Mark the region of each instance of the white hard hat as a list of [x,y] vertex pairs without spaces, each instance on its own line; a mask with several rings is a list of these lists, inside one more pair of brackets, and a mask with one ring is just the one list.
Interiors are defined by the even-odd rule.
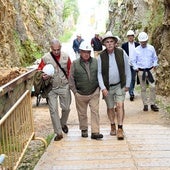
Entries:
[[79,49],[82,50],[87,51],[91,51],[92,49],[91,45],[89,45],[91,44],[85,41],[84,41],[82,42],[81,43]]
[[50,76],[53,76],[54,74],[54,68],[52,64],[46,64],[43,69],[42,71],[46,74]]
[[133,35],[134,36],[135,35],[133,30],[129,30],[127,33],[127,36]]
[[110,31],[108,31],[103,37],[102,41],[104,44],[104,41],[108,38],[113,38],[117,43],[118,40],[116,36],[113,36],[112,32]]
[[139,32],[138,38],[139,42],[143,42],[148,40],[148,36],[147,33],[143,32],[141,32],[140,34]]

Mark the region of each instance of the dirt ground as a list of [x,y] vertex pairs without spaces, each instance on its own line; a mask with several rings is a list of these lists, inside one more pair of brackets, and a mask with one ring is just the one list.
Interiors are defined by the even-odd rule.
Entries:
[[[140,94],[137,94],[134,101],[133,102],[129,101],[129,97],[127,93],[125,103],[125,115],[124,126],[126,126],[126,124],[157,124],[165,126],[170,126],[170,115],[165,111],[164,107],[170,103],[170,99],[169,98],[159,97],[159,95],[157,99],[161,104],[158,105],[161,107],[159,112],[154,112],[149,110],[148,112],[143,112],[143,107],[141,99]],[[41,99],[39,106],[36,106],[36,97],[32,97],[33,109],[34,124],[35,132],[35,136],[38,137],[42,137],[46,140],[48,136],[53,134],[53,130],[49,112],[48,106],[46,102],[46,99]],[[32,141],[18,169],[22,169],[27,170],[33,169],[42,154],[43,154],[44,150],[42,142],[38,141]],[[72,98],[71,109],[68,121],[68,126],[70,127],[73,125],[78,125],[78,119],[76,110],[75,106],[74,97],[72,94]],[[103,101],[101,97],[100,102],[100,122],[101,126],[104,125],[108,124],[108,126],[110,126],[106,112],[106,106],[104,100]],[[90,112],[88,109],[88,116],[90,117]],[[89,119],[89,125],[90,123],[90,118]],[[76,130],[79,131],[79,129]]]

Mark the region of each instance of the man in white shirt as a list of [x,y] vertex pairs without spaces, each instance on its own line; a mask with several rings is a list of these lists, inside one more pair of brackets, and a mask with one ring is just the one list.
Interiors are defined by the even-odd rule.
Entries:
[[[128,57],[124,50],[116,47],[116,44],[118,40],[116,36],[113,36],[111,32],[109,31],[108,31],[103,38],[103,43],[106,48],[106,49],[101,52],[98,58],[98,79],[100,88],[107,106],[107,113],[111,124],[111,128],[110,135],[116,135],[117,133],[117,139],[119,140],[123,140],[124,138],[123,128],[124,112],[124,103],[126,91],[128,91],[130,86],[131,76],[130,67],[128,61]],[[116,131],[115,121],[114,104],[116,104],[117,120],[118,126],[118,130]]]
[[[158,65],[158,58],[155,49],[152,45],[148,44],[148,37],[147,33],[143,32],[139,33],[138,39],[140,43],[140,46],[136,47],[135,52],[132,58],[131,57],[131,62],[133,66],[134,70],[137,70],[141,88],[141,95],[144,106],[143,111],[148,111],[148,104],[150,104],[151,106],[151,110],[155,111],[159,111],[159,109],[155,104],[156,99],[155,86],[155,76],[156,68]],[[148,103],[147,90],[147,83],[148,81],[150,93],[149,98],[149,103]]]

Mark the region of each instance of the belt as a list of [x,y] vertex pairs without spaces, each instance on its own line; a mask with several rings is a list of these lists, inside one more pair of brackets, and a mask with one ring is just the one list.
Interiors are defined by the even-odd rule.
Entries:
[[121,83],[119,82],[117,83],[108,85],[111,86],[115,86]]
[[154,67],[150,67],[152,68],[145,68],[147,69],[139,68],[139,71],[143,71],[147,70],[145,71],[150,70]]

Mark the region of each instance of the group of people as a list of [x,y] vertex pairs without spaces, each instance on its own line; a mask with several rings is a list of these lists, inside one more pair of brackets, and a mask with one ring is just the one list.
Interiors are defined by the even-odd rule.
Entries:
[[[118,141],[124,139],[123,123],[125,115],[124,104],[126,92],[129,92],[131,101],[134,101],[134,89],[137,73],[141,87],[141,95],[144,106],[143,110],[148,112],[148,103],[146,90],[148,83],[150,86],[150,103],[152,111],[159,111],[159,108],[155,104],[155,70],[158,65],[158,59],[154,47],[148,43],[148,36],[145,32],[141,32],[138,37],[139,43],[134,41],[134,31],[130,30],[127,33],[128,42],[123,43],[121,47],[117,47],[118,37],[113,35],[111,31],[109,31],[104,35],[102,39],[99,39],[99,34],[96,34],[90,43],[82,39],[79,34],[79,44],[75,42],[73,43],[77,44],[77,48],[73,47],[78,55],[77,59],[71,62],[70,57],[65,52],[61,51],[61,44],[57,39],[53,39],[50,43],[51,51],[47,53],[43,56],[37,70],[43,70],[45,65],[50,64],[54,67],[54,73],[52,77],[52,87],[48,95],[48,103],[55,136],[54,140],[59,142],[63,137],[63,132],[68,134],[69,128],[68,130],[67,122],[70,110],[71,98],[70,88],[74,95],[79,122],[79,127],[81,131],[81,136],[85,138],[88,137],[88,121],[87,108],[90,107],[91,117],[91,139],[102,139],[104,135],[100,133],[99,101],[101,92],[106,104],[108,118],[110,122],[110,136],[117,136]],[[48,79],[52,75],[47,75],[47,73],[43,73],[44,80]],[[96,53],[95,57],[91,57],[92,47]],[[61,117],[60,115],[58,105],[58,97],[59,99],[59,104],[61,108]],[[102,43],[99,45],[98,39]]]
[[[128,42],[122,44],[122,50],[123,48],[126,52],[129,58],[129,63],[131,71],[131,81],[129,90],[130,100],[133,101],[134,99],[134,90],[136,79],[137,79],[139,83],[141,87],[141,97],[143,102],[144,108],[143,106],[143,111],[148,111],[148,103],[150,104],[151,110],[155,111],[155,112],[159,111],[159,109],[155,103],[156,101],[155,80],[156,69],[158,65],[158,58],[155,49],[152,45],[148,44],[148,40],[149,38],[147,33],[143,32],[139,33],[138,38],[139,43],[135,41],[135,35],[134,31],[130,30],[127,32],[127,36]],[[149,85],[149,97],[147,94],[147,88]],[[137,74],[137,78],[136,77]]]
[[[94,57],[97,57],[99,54],[103,49],[102,39],[98,32],[96,32],[93,38],[92,38],[90,43],[92,48],[93,48],[94,53]],[[79,49],[80,45],[84,40],[81,35],[82,34],[77,34],[77,36],[73,41],[73,43],[72,47],[75,53],[76,59],[80,57],[80,51]]]

